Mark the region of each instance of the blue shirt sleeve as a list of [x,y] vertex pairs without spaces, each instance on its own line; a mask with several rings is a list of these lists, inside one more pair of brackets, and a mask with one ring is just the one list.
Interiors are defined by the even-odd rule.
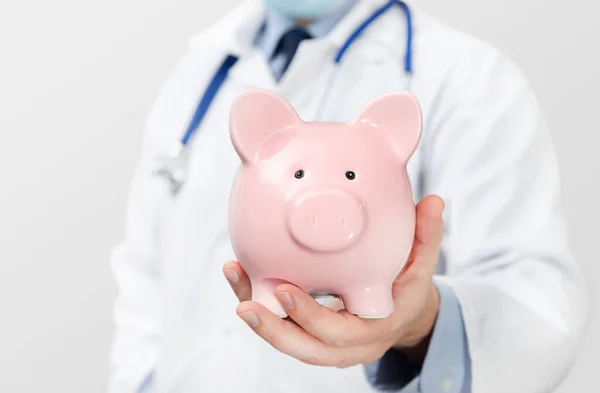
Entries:
[[471,393],[471,362],[461,309],[457,298],[451,287],[441,281],[435,280],[435,284],[440,295],[440,305],[438,315],[429,346],[422,368],[410,362],[399,350],[391,349],[375,362],[371,364],[365,365],[365,372],[370,383],[377,389],[383,392],[420,393]]

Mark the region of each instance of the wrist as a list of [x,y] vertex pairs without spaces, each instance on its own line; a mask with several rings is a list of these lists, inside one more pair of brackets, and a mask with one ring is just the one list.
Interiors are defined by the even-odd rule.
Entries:
[[435,325],[437,319],[440,303],[440,296],[436,286],[432,282],[426,302],[421,312],[408,330],[403,332],[398,340],[394,343],[393,348],[403,351],[411,360],[420,363],[424,360]]

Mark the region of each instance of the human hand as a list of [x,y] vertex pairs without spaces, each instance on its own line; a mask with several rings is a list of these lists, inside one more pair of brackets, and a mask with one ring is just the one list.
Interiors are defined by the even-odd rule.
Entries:
[[278,350],[308,364],[343,368],[360,364],[368,364],[378,359],[392,347],[403,350],[415,361],[422,362],[427,349],[429,337],[435,324],[439,306],[439,295],[433,281],[443,234],[442,214],[445,204],[440,197],[433,195],[421,199],[416,208],[416,227],[414,243],[407,264],[393,283],[394,312],[386,319],[362,319],[342,309],[339,305],[326,307],[321,305],[307,293],[292,284],[281,284],[275,290],[276,296],[289,316],[283,320],[260,304],[250,300],[252,291],[250,281],[238,262],[229,262],[224,265],[224,273],[241,303],[237,308],[237,314],[261,337]]

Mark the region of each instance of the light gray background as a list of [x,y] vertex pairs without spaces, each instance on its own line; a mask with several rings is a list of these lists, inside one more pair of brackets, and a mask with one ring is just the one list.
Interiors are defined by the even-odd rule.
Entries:
[[[0,1],[0,392],[28,392],[93,393],[105,390],[108,352],[112,334],[111,307],[115,291],[108,267],[108,251],[121,238],[126,191],[140,146],[140,135],[144,118],[163,81],[185,49],[188,37],[224,13],[238,1],[164,0],[115,0],[93,1],[59,0]],[[561,163],[565,202],[574,252],[587,272],[596,309],[600,269],[598,262],[600,199],[599,118],[600,69],[598,3],[591,0],[415,0],[421,7],[453,26],[482,37],[508,53],[528,75],[548,116]],[[589,391],[589,386],[597,386],[597,368],[592,365],[600,356],[600,340],[590,332],[600,330],[598,315],[594,313],[580,358],[560,393]]]

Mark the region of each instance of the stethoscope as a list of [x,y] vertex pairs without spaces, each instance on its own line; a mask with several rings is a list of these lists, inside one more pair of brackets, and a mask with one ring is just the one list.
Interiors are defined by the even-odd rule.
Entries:
[[[185,154],[188,143],[199,127],[212,102],[218,93],[220,88],[227,78],[228,72],[238,62],[238,57],[228,54],[209,83],[183,136],[164,156],[160,157],[161,167],[155,172],[166,179],[170,184],[171,194],[176,195],[185,181]],[[358,26],[349,36],[337,52],[334,58],[334,67],[337,68],[350,47],[366,28],[395,5],[399,6],[403,10],[406,19],[407,33],[406,51],[404,61],[404,70],[409,77],[412,73],[412,19],[409,7],[402,0],[389,0],[386,4],[374,11],[371,16]],[[320,112],[327,100],[327,94],[331,89],[336,73],[331,73],[332,77],[328,81],[318,107]]]

